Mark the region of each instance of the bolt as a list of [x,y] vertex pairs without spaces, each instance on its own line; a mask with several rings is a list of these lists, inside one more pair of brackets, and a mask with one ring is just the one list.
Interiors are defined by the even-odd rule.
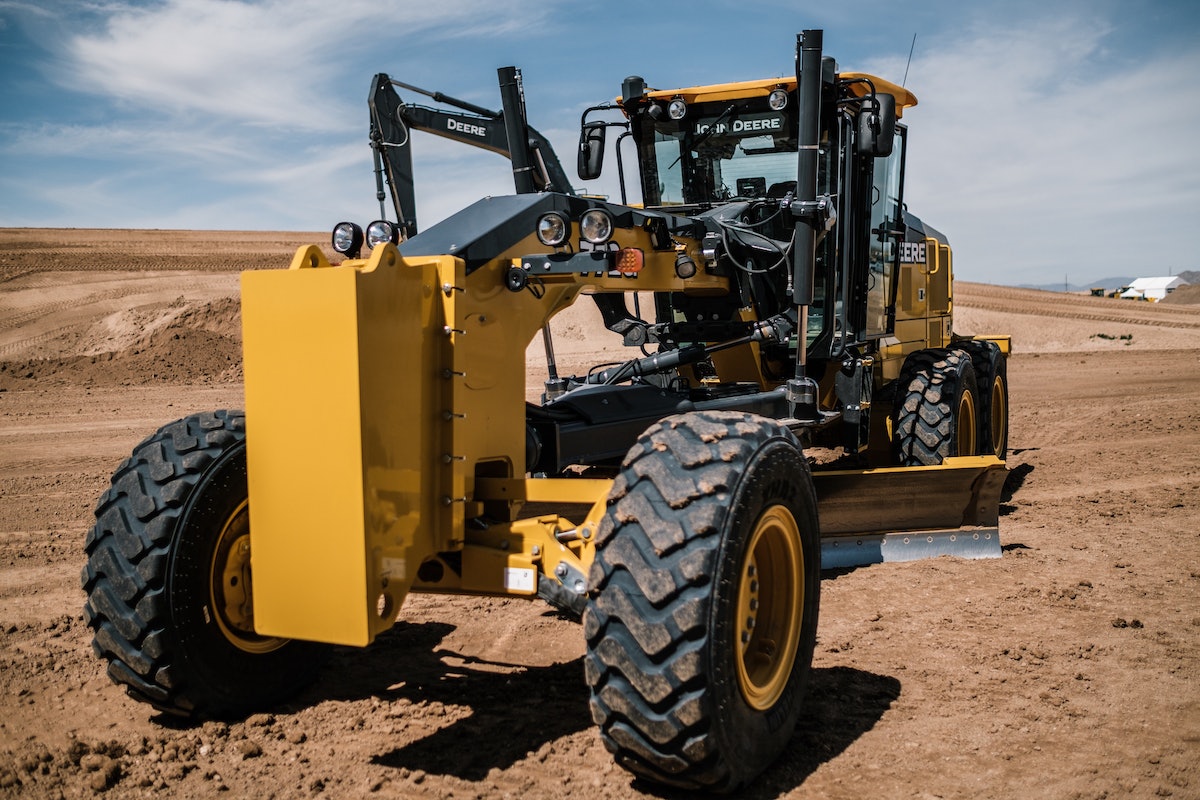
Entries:
[[541,552],[540,546],[534,545],[531,550],[531,554],[534,558],[540,556]]
[[555,569],[555,573],[558,577],[562,578],[566,576],[568,572],[568,568],[566,564],[562,562],[560,562]]
[[748,631],[743,631],[741,635],[741,640],[742,644],[748,644],[750,640],[750,635]]
[[238,551],[240,555],[245,556],[249,554],[250,550],[250,544],[248,540],[243,540],[239,545]]
[[749,617],[746,622],[746,626],[748,630],[752,630],[755,626],[755,620],[753,617]]

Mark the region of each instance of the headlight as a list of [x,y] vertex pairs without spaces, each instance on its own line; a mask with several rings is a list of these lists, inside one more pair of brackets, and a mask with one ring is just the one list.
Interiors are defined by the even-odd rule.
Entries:
[[777,88],[770,93],[768,98],[769,106],[772,110],[779,111],[784,109],[788,103],[788,93],[783,89]]
[[536,234],[542,244],[552,247],[558,247],[566,241],[569,235],[569,226],[566,219],[558,213],[546,213],[538,219]]
[[590,209],[582,215],[580,222],[581,235],[584,239],[594,245],[602,245],[611,239],[613,232],[613,221],[609,214],[601,209]]
[[366,241],[369,248],[373,249],[377,246],[386,242],[390,242],[397,245],[399,241],[399,229],[397,225],[387,220],[378,220],[373,222],[367,227],[366,234]]
[[687,104],[683,99],[678,97],[671,100],[668,105],[668,116],[674,120],[679,120],[685,118],[687,111]]
[[350,222],[340,222],[334,228],[332,234],[332,246],[335,251],[349,258],[356,258],[364,240],[362,229],[357,224]]

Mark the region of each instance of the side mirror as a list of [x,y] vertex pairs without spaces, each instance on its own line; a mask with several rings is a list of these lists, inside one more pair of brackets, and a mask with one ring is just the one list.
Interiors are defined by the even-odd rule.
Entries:
[[892,154],[896,122],[896,101],[893,95],[885,93],[876,93],[873,98],[870,94],[862,98],[858,120],[858,133],[857,152],[861,155],[876,157],[886,157]]
[[582,126],[579,144],[577,171],[580,179],[586,181],[594,180],[600,176],[602,169],[606,137],[606,123],[595,121],[586,123]]

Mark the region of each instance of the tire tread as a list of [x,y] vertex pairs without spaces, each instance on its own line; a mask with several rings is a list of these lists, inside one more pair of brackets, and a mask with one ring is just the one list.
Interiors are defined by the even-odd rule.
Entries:
[[624,768],[657,783],[727,792],[747,779],[743,765],[729,763],[710,734],[714,721],[703,699],[708,679],[703,651],[707,643],[712,586],[718,577],[722,529],[731,511],[729,502],[749,457],[775,435],[796,441],[784,427],[762,425],[760,419],[741,412],[698,412],[663,420],[646,431],[628,453],[608,499],[609,508],[598,530],[596,555],[589,574],[589,600],[583,619],[586,640],[585,675],[591,690],[590,708],[604,743]]
[[84,610],[85,620],[93,632],[93,650],[108,663],[108,675],[135,697],[171,714],[188,714],[194,707],[185,683],[174,679],[168,665],[173,655],[171,637],[167,635],[169,608],[165,583],[170,544],[180,510],[207,465],[211,464],[222,452],[245,437],[244,418],[241,411],[222,410],[193,415],[167,425],[141,442],[115,472],[109,488],[102,494],[96,509],[96,522],[84,540],[88,560],[80,579],[88,598]]

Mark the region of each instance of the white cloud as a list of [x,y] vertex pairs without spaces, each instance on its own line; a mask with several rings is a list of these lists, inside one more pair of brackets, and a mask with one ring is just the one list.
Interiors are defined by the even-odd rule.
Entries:
[[341,117],[360,110],[337,85],[351,56],[392,32],[410,38],[437,27],[439,36],[452,38],[486,30],[499,35],[535,17],[510,4],[496,4],[480,0],[444,0],[435,4],[406,4],[402,13],[370,0],[343,0],[334,4],[318,0],[174,0],[143,7],[113,6],[100,31],[75,34],[67,39],[67,61],[58,74],[59,82],[116,99],[132,107],[176,114],[194,113],[251,124],[282,125],[301,130],[331,130],[339,127]]
[[245,139],[212,126],[208,130],[180,128],[169,124],[115,122],[91,126],[74,124],[65,125],[48,123],[0,126],[0,139],[4,140],[4,154],[21,158],[65,158],[76,157],[102,160],[134,156],[144,159],[169,159],[184,158],[198,162],[221,163],[229,159],[239,160],[247,157]]
[[[1200,62],[1197,52],[1146,52],[1135,62],[1124,62],[1105,51],[1109,28],[1093,19],[1063,18],[1026,22],[1019,27],[995,26],[948,48],[914,59],[908,83],[921,101],[904,119],[910,124],[907,199],[912,211],[948,235],[956,251],[956,271],[961,278],[1001,283],[1050,283],[1067,274],[1077,281],[1196,265],[1196,258],[1179,234],[1186,213],[1200,205],[1200,189],[1194,181],[1196,160],[1188,134],[1200,126],[1200,97],[1192,86],[1181,87],[1170,76],[1196,75]],[[884,75],[900,74],[904,64],[896,61],[871,66]]]

